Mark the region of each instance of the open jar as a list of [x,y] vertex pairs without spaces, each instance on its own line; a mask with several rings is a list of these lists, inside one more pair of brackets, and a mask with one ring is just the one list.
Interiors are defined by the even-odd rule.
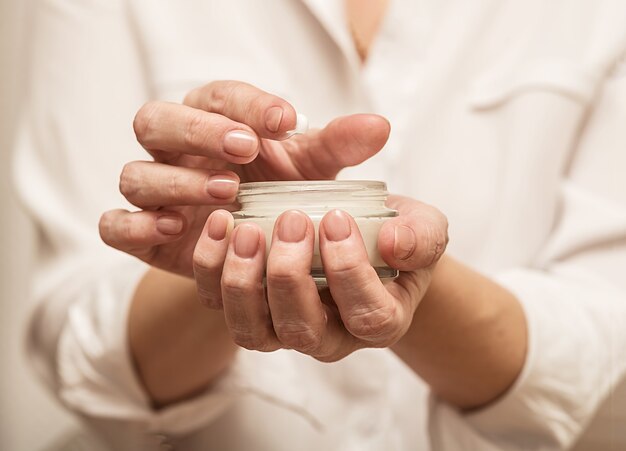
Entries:
[[385,183],[376,181],[273,181],[271,182],[241,183],[237,200],[241,206],[240,210],[233,213],[236,225],[243,222],[253,222],[260,226],[266,237],[269,251],[275,220],[286,210],[300,210],[310,217],[315,227],[315,243],[311,274],[317,284],[323,286],[326,282],[319,249],[319,224],[324,215],[331,210],[340,209],[351,215],[357,224],[366,247],[370,263],[381,279],[393,279],[398,275],[398,271],[388,266],[380,255],[377,245],[379,231],[385,221],[398,215],[396,210],[387,208],[385,204],[388,194]]

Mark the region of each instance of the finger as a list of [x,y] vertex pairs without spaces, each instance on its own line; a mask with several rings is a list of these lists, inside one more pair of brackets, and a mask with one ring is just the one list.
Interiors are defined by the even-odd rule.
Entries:
[[315,179],[333,179],[341,169],[359,164],[370,158],[383,148],[390,134],[390,123],[381,116],[370,114],[356,114],[335,119],[323,129],[296,136],[286,142],[294,163],[298,169],[306,178]]
[[265,263],[265,238],[260,228],[256,224],[244,223],[234,228],[225,261],[221,280],[222,300],[226,322],[235,343],[247,349],[263,351],[277,350],[280,346],[274,332],[268,307],[265,297],[263,282]]
[[229,204],[233,202],[237,194],[239,179],[237,175],[231,171],[181,167],[146,161],[135,161],[125,165],[121,174],[119,187],[120,191],[129,202],[141,208],[178,205],[212,205]]
[[351,334],[375,346],[388,346],[398,340],[405,332],[409,324],[405,324],[406,308],[389,294],[368,261],[368,256],[357,226],[353,219],[343,211],[335,210],[326,214],[320,223],[320,249],[325,273],[330,291],[336,303],[346,328]]
[[226,117],[183,105],[163,102],[149,102],[140,109],[135,117],[133,125],[137,139],[142,146],[149,151],[159,151],[150,153],[157,159],[169,160],[160,155],[164,152],[176,155],[180,152],[192,155],[196,155],[219,159],[237,164],[243,164],[252,161],[259,152],[259,138],[249,126],[234,121]]
[[296,111],[289,103],[277,96],[268,93],[249,84],[237,81],[216,81],[192,91],[186,98],[184,103],[195,108],[225,116],[235,121],[249,125],[261,138],[282,139],[287,136],[287,132],[296,128]]
[[412,271],[429,267],[436,263],[444,252],[448,242],[448,226],[446,217],[435,208],[409,198],[394,196],[390,196],[389,207],[399,210],[399,216],[390,219],[383,224],[378,236],[378,249],[385,262],[390,266],[401,271]]
[[233,228],[233,216],[226,210],[216,210],[209,217],[195,247],[193,258],[193,269],[200,302],[207,307],[217,309],[222,307],[221,286],[222,269],[228,248],[230,234]]
[[311,219],[304,213],[297,211],[288,211],[280,216],[275,225],[271,249],[268,256],[267,271],[267,283],[268,301],[274,329],[279,340],[285,346],[320,359],[329,360],[336,359],[338,355],[344,356],[354,348],[345,331],[322,303],[315,283],[310,274],[315,236],[315,230]]
[[130,212],[119,209],[108,211],[102,215],[99,224],[99,230],[102,240],[110,246],[148,261],[155,246],[176,241],[182,236],[186,225],[184,217],[176,212],[161,211],[150,211]]

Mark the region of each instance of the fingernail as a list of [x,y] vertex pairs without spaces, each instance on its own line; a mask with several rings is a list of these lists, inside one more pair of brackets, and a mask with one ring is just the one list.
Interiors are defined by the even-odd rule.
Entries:
[[206,190],[212,197],[222,199],[228,199],[236,196],[238,188],[238,181],[221,175],[222,176],[214,176],[208,179],[206,186]]
[[306,234],[307,222],[305,215],[303,213],[296,211],[288,211],[282,215],[279,219],[277,234],[279,239],[284,242],[288,242],[295,243],[304,240]]
[[254,155],[258,147],[258,140],[255,135],[249,132],[240,130],[229,131],[224,137],[223,146],[225,152],[231,155],[241,157],[248,157]]
[[276,106],[269,109],[266,113],[265,121],[266,127],[269,131],[273,132],[277,132],[279,130],[283,115],[283,108]]
[[182,231],[183,227],[183,222],[181,218],[174,216],[162,216],[157,219],[156,223],[156,227],[158,231],[164,234],[169,235],[177,235]]
[[324,219],[324,232],[327,239],[331,241],[341,241],[347,239],[351,233],[351,225],[346,213],[339,210],[334,210],[326,215]]
[[396,226],[394,230],[394,248],[393,250],[395,258],[402,260],[409,258],[414,252],[416,245],[416,238],[412,229],[406,226]]
[[255,256],[259,247],[259,239],[260,239],[258,230],[253,226],[249,224],[242,224],[237,228],[236,233],[234,247],[235,254],[241,258],[251,258]]
[[215,241],[220,241],[224,239],[226,235],[228,227],[229,221],[228,217],[226,212],[218,211],[211,214],[209,218],[208,229],[208,237]]

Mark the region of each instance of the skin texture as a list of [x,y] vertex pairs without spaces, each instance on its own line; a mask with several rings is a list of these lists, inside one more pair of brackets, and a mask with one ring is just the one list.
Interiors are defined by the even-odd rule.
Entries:
[[[209,214],[219,207],[233,210],[239,181],[331,179],[344,167],[359,164],[379,151],[387,140],[390,126],[384,118],[374,115],[355,115],[336,119],[322,130],[312,131],[305,136],[296,136],[284,142],[277,141],[296,125],[295,109],[283,100],[242,82],[223,81],[211,83],[190,93],[182,105],[160,102],[151,102],[140,108],[133,125],[138,140],[154,160],[129,162],[120,175],[120,190],[125,197],[142,211],[132,213],[122,210],[108,211],[102,217],[100,223],[101,236],[107,244],[136,256],[155,267],[181,275],[193,276],[192,256]],[[275,107],[283,110],[277,131],[268,130],[265,119],[275,113]],[[246,157],[234,156],[225,150],[236,145],[253,148]],[[250,137],[237,140],[227,136],[232,131],[248,133]],[[220,186],[218,197],[211,186],[216,180]]]
[[[286,211],[277,222],[269,250],[261,231],[255,224],[243,224],[234,229],[231,214],[238,181],[332,179],[341,168],[364,161],[382,148],[390,132],[388,121],[376,115],[355,115],[336,119],[323,129],[282,141],[285,132],[295,126],[295,110],[285,101],[241,82],[215,82],[191,92],[183,105],[150,102],[139,111],[134,124],[137,138],[154,160],[128,163],[120,176],[120,190],[140,211],[113,210],[102,215],[99,233],[107,244],[144,260],[152,266],[137,288],[129,314],[129,345],[140,377],[156,408],[183,400],[205,390],[231,363],[239,347],[262,351],[290,348],[327,363],[339,360],[358,349],[390,347],[442,397],[460,408],[471,409],[492,402],[510,386],[521,370],[526,350],[526,323],[517,300],[503,288],[447,257],[440,262],[448,240],[446,218],[436,208],[406,197],[390,196],[388,204],[400,214],[385,223],[379,234],[378,248],[386,263],[402,272],[394,282],[382,284],[369,264],[362,240],[353,218],[341,211],[330,211],[320,223],[320,249],[329,287],[319,292],[310,276],[310,257],[314,243],[313,226],[307,215],[297,211]],[[266,273],[267,289],[262,285]]]
[[156,409],[193,396],[210,387],[212,381],[226,370],[235,355],[237,347],[230,337],[222,312],[207,309],[198,302],[195,282],[191,279],[153,268],[147,272],[139,284],[130,310],[129,333],[129,342],[137,371]]

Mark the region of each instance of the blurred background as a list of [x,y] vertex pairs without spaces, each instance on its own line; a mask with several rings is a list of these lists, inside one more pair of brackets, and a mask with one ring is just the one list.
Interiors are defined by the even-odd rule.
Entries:
[[[31,306],[27,297],[27,279],[34,232],[13,196],[10,175],[10,155],[23,87],[25,55],[28,31],[25,25],[28,14],[28,2],[23,0],[0,0],[0,203],[2,210],[0,217],[0,324],[0,451],[13,451],[94,450],[95,446],[81,430],[78,422],[55,402],[36,381],[27,364],[23,350],[24,324]],[[626,450],[626,384],[622,384],[606,402],[589,430],[576,449],[580,451],[611,451]]]
[[27,277],[34,232],[13,197],[10,175],[10,156],[21,96],[26,35],[24,23],[28,13],[28,2],[21,0],[0,0],[0,204],[2,208],[0,215],[0,440],[0,451],[39,451],[57,449],[71,449],[70,442],[77,443],[78,423],[58,405],[52,399],[36,381],[27,364],[23,350],[24,323],[30,308],[27,297]]

